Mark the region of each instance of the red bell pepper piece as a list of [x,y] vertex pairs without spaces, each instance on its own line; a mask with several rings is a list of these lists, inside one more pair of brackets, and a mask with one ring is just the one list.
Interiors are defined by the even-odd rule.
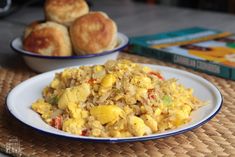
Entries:
[[157,76],[160,80],[164,80],[163,76],[160,75],[162,74],[155,72],[152,71],[148,73],[151,75]]
[[51,123],[51,127],[52,126],[56,128],[61,130],[62,128],[62,116],[60,115],[52,119]]

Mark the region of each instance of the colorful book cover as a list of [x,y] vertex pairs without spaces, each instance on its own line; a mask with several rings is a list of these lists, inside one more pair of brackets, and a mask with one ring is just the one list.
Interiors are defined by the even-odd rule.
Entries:
[[137,54],[152,57],[163,60],[169,61],[195,69],[203,71],[207,73],[235,80],[235,35],[229,32],[225,32],[203,28],[198,27],[189,28],[177,31],[158,34],[136,37],[131,37],[130,42],[129,51]]

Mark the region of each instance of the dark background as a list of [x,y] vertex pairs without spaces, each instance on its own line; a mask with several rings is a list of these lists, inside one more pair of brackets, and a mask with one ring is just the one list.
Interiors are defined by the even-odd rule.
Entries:
[[235,14],[235,0],[134,0],[136,1],[148,3],[153,4],[168,5],[181,7],[185,7],[194,9],[205,10],[215,11],[220,12],[224,12],[231,13]]
[[[147,3],[151,5],[165,5],[169,6],[182,7],[194,9],[199,10],[206,10],[218,12],[222,12],[226,13],[235,14],[235,0],[120,0],[120,4],[121,3],[129,1],[133,1],[143,3]],[[0,18],[3,18],[25,7],[30,5],[37,6],[43,6],[44,0],[0,0]],[[11,3],[9,9],[5,10],[6,11],[1,11],[1,7],[2,8],[9,2]],[[92,0],[87,0],[91,8],[93,4]]]

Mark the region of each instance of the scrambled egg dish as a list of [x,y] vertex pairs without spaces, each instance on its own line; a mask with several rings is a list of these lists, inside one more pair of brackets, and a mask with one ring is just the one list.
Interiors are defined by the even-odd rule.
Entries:
[[63,72],[56,74],[50,85],[43,90],[43,98],[38,100],[32,104],[32,109],[41,115],[42,119],[51,126],[69,133],[85,136],[106,137],[121,137],[142,136],[164,131],[168,129],[173,129],[189,121],[191,112],[201,106],[202,102],[193,96],[193,89],[188,89],[178,83],[176,79],[165,79],[160,73],[149,68],[132,62],[127,60],[122,60],[116,61],[110,60],[103,65],[85,66],[78,68],[65,69]]

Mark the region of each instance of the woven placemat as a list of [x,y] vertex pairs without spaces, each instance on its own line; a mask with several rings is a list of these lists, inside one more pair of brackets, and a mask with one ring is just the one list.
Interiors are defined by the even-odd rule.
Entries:
[[24,80],[37,74],[32,72],[24,65],[15,69],[11,69],[1,68],[0,71],[0,150],[9,154],[16,156],[68,156],[82,156],[86,157],[101,156],[109,156],[113,157],[126,156],[124,157],[141,156],[145,157],[152,156],[203,156],[235,156],[235,82],[191,70],[183,67],[153,59],[122,53],[119,58],[125,58],[136,62],[163,65],[177,68],[192,72],[207,79],[217,86],[222,93],[224,100],[223,106],[221,110],[214,118],[204,125],[198,128],[179,135],[173,136],[167,138],[143,142],[121,143],[117,144],[97,143],[92,143],[80,142],[75,140],[67,139],[46,134],[40,133],[18,121],[7,111],[5,101],[7,94],[12,88]]

